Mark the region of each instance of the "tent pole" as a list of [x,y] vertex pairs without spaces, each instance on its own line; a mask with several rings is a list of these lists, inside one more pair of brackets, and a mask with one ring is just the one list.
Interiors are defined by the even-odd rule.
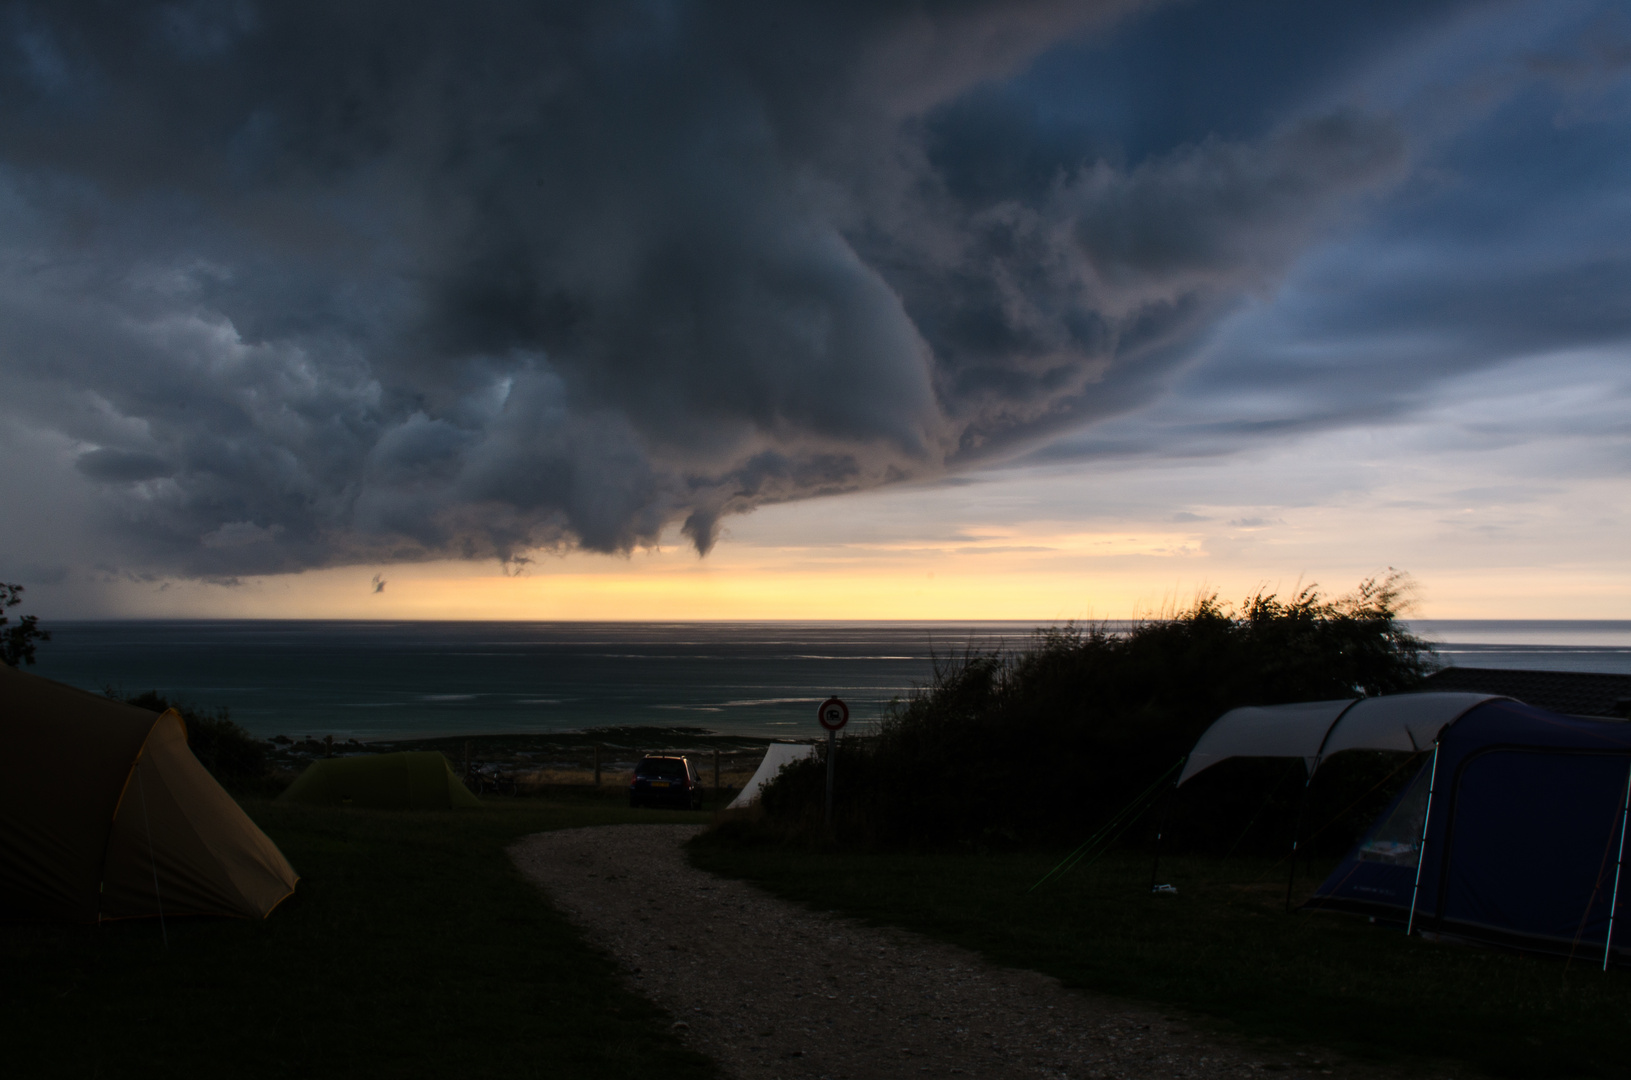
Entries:
[[830,834],[832,828],[834,785],[836,750],[836,729],[829,729],[827,733],[828,737],[826,768],[825,813],[825,826]]
[[1610,959],[1619,886],[1624,857],[1625,835],[1628,820],[1631,816],[1631,768],[1628,768],[1628,775],[1626,793],[1622,806],[1622,820],[1614,883],[1613,887],[1603,962],[1603,969],[1606,973]]
[[1156,819],[1156,833],[1154,857],[1152,863],[1150,890],[1152,896],[1156,886],[1165,824],[1164,817],[1166,808],[1162,806],[1163,814]]
[[1417,904],[1421,874],[1425,858],[1428,829],[1436,783],[1436,769],[1439,752],[1439,744],[1435,740],[1429,783],[1429,789],[1420,842],[1418,848],[1418,863],[1413,886],[1409,916],[1407,920],[1407,937],[1412,933]]
[[1300,843],[1300,837],[1308,794],[1314,772],[1310,770],[1302,793],[1299,798],[1297,812],[1294,819],[1294,827],[1290,857],[1290,864],[1285,901],[1285,911],[1289,914],[1292,909],[1291,905]]
[[1309,789],[1315,774],[1323,761],[1326,746],[1337,727],[1350,710],[1366,697],[1362,696],[1349,702],[1330,723],[1312,759],[1305,759],[1305,766],[1308,770],[1303,791],[1300,796],[1295,820],[1285,905],[1286,913],[1290,914],[1292,896],[1300,844],[1300,837]]

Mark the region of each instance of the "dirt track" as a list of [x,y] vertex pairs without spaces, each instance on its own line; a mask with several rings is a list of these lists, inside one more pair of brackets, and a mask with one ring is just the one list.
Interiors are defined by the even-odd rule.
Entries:
[[1313,1051],[1272,1053],[1198,1033],[1154,1010],[1064,989],[1056,980],[1034,973],[992,967],[973,954],[903,931],[878,929],[785,902],[742,882],[714,877],[687,864],[680,847],[697,827],[653,825],[568,830],[531,836],[510,848],[518,867],[624,968],[634,988],[669,1011],[687,1044],[719,1061],[726,1075],[744,1080],[796,1077],[860,1080],[921,1076],[1121,1078],[1260,1076],[1378,1078],[1389,1073],[1337,1061]]

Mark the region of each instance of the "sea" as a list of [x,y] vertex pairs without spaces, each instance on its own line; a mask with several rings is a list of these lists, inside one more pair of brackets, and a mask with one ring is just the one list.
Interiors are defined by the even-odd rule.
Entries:
[[[1022,649],[1041,625],[1033,622],[704,622],[678,623],[444,622],[128,620],[51,623],[52,641],[40,646],[35,672],[88,690],[130,695],[149,690],[205,710],[224,709],[254,735],[379,740],[473,734],[546,733],[634,726],[689,728],[745,737],[798,738],[819,735],[815,707],[829,696],[842,697],[861,726],[882,716],[892,702],[931,680],[936,666],[971,650]],[[1436,645],[1442,663],[1458,666],[1631,673],[1631,621],[1423,621],[1409,626]]]

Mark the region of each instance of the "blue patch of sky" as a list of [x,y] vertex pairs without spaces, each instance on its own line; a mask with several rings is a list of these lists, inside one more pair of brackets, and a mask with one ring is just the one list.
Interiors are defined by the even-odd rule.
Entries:
[[[1397,390],[1529,354],[1622,340],[1631,335],[1631,314],[1622,299],[1631,288],[1631,262],[1620,239],[1631,231],[1631,127],[1620,101],[1631,94],[1626,76],[1567,84],[1529,69],[1523,56],[1507,67],[1525,71],[1501,99],[1457,133],[1418,148],[1415,177],[1365,210],[1362,222],[1307,254],[1273,302],[1258,305],[1224,328],[1207,363],[1186,382],[1184,394],[1205,398],[1223,388],[1272,381],[1279,387],[1299,384],[1322,398],[1342,397],[1351,409]],[[1564,48],[1578,48],[1578,22],[1557,32]],[[1374,377],[1385,372],[1401,381],[1381,384]],[[1369,380],[1369,394],[1349,396]]]

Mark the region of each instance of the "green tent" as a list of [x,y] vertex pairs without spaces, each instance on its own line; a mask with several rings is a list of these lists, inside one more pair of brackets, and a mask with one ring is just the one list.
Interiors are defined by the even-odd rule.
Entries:
[[282,801],[320,805],[399,809],[479,808],[481,804],[451,769],[444,755],[431,750],[321,759],[312,763],[278,799]]

